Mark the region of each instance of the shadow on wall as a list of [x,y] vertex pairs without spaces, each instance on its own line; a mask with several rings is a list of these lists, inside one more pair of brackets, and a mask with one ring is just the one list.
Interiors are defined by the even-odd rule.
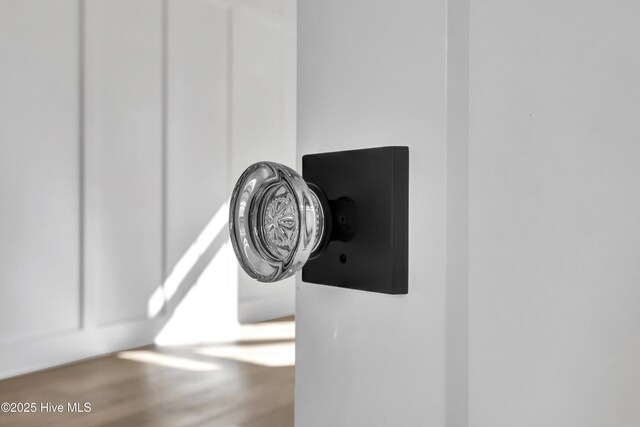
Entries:
[[228,202],[224,202],[218,209],[198,236],[173,267],[162,284],[153,292],[148,302],[148,317],[160,319],[161,328],[155,339],[155,344],[168,345],[189,344],[233,338],[239,327],[237,319],[237,269],[233,252],[227,231],[228,217]]
[[194,360],[193,357],[212,357],[268,367],[285,367],[294,365],[295,351],[294,345],[295,327],[293,319],[241,326],[238,321],[238,268],[228,233],[228,216],[229,202],[225,201],[174,266],[162,285],[155,290],[148,301],[148,316],[161,322],[154,343],[164,348],[170,346],[181,354],[166,354],[167,348],[161,350],[147,349],[122,352],[118,354],[119,358],[190,370],[218,370],[220,366],[209,361]]

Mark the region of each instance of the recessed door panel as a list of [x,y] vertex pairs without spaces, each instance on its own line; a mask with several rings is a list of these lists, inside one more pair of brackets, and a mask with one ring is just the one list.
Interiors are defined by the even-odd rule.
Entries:
[[77,328],[80,320],[79,289],[79,137],[78,85],[79,81],[78,44],[79,27],[77,2],[70,0],[51,1],[41,0],[14,1],[2,0],[0,4],[0,98],[0,241],[0,342],[48,335]]
[[[229,11],[211,2],[200,0],[173,0],[168,3],[168,53],[167,112],[167,268],[165,273],[169,275],[220,209],[225,209],[223,205],[228,197],[229,129],[230,106],[229,97]],[[213,242],[209,241],[203,251]]]
[[148,317],[150,298],[162,283],[162,173],[163,153],[162,128],[162,2],[158,0],[127,1],[123,0],[101,0],[86,2],[85,51],[85,131],[86,269],[86,283],[92,323],[105,324]]

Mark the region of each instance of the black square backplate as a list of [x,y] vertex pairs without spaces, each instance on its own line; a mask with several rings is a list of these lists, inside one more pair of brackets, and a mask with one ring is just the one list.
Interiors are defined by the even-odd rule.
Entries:
[[308,182],[317,185],[325,194],[332,208],[334,235],[337,228],[348,228],[348,239],[332,239],[322,253],[305,264],[302,271],[302,280],[306,282],[390,294],[406,294],[408,290],[408,216],[409,154],[408,147],[382,147],[369,149],[307,155],[303,156],[303,178]]

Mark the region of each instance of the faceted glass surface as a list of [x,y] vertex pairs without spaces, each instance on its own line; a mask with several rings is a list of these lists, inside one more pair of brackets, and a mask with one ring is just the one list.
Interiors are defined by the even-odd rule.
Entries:
[[260,162],[248,167],[238,180],[232,194],[229,215],[229,230],[233,248],[240,265],[252,277],[263,282],[274,282],[290,276],[302,268],[322,239],[324,228],[324,218],[321,206],[317,197],[297,172],[283,165],[271,162]]
[[265,194],[263,202],[264,206],[262,216],[262,233],[265,247],[271,256],[280,260],[286,260],[297,247],[299,234],[299,218],[297,206],[294,195],[282,184],[271,189]]

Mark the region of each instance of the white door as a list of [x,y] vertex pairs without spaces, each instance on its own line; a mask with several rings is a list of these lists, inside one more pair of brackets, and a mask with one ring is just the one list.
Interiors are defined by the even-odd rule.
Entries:
[[349,2],[300,0],[298,8],[298,156],[310,153],[397,144],[410,146],[410,236],[409,295],[383,295],[297,282],[296,427],[450,426],[496,427],[503,426],[639,426],[640,422],[640,250],[640,124],[636,117],[640,106],[639,3],[619,0],[609,2],[476,0],[422,1],[353,0]]

